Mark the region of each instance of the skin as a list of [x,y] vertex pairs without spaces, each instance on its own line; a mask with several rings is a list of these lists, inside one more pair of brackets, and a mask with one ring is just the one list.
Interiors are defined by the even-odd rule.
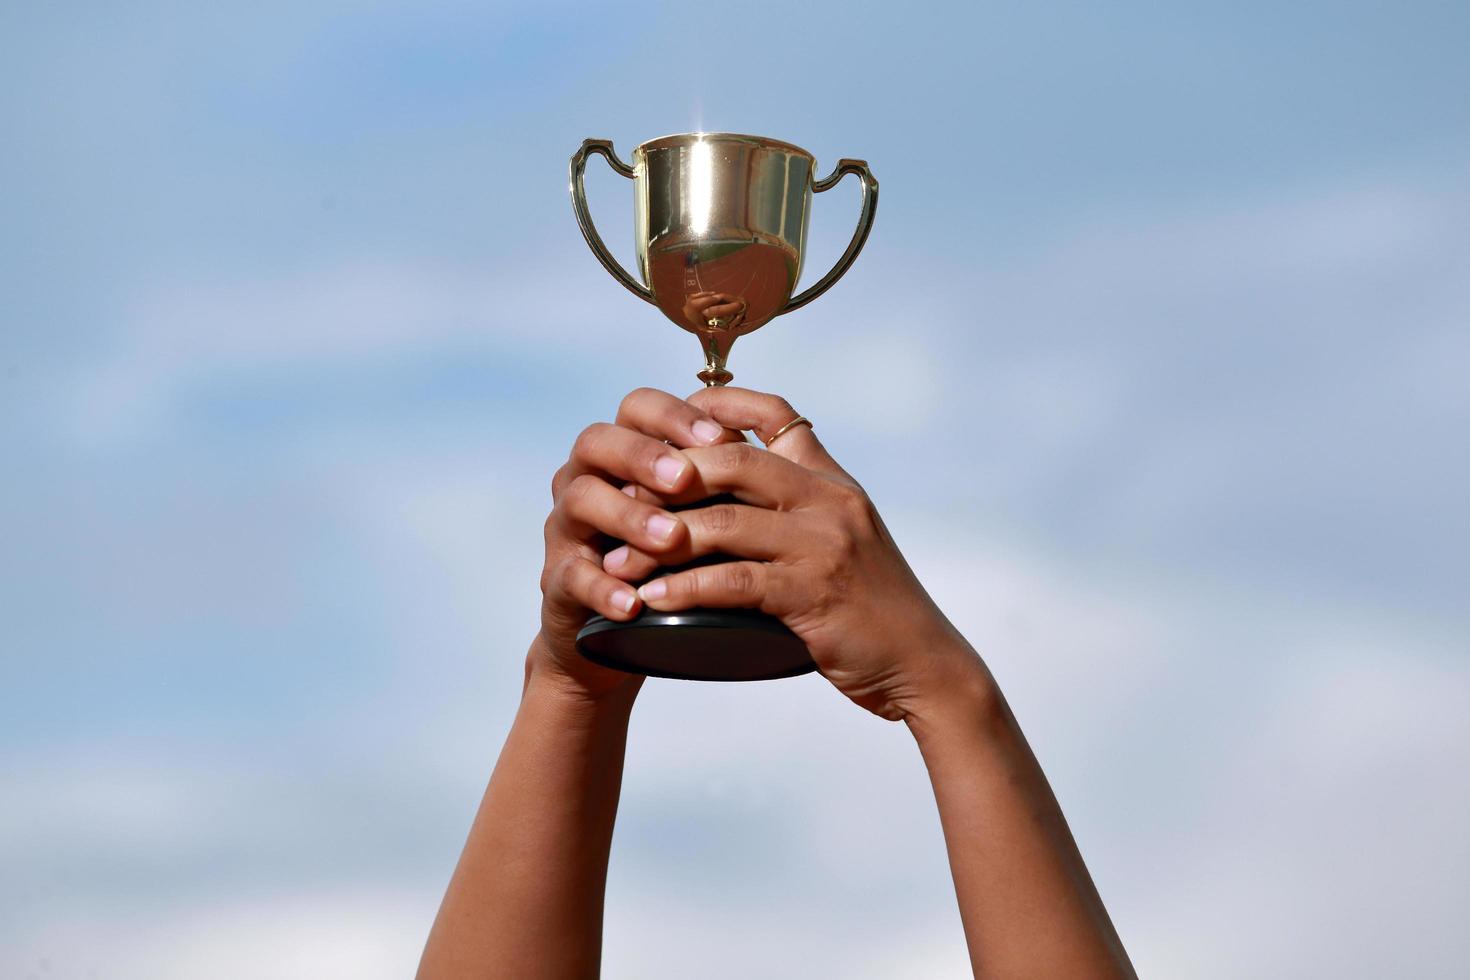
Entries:
[[711,325],[711,321],[718,321],[726,329],[736,328],[743,323],[746,306],[745,301],[737,296],[721,292],[700,291],[689,296],[683,307],[683,313],[690,326],[701,332]]
[[[762,449],[744,442],[743,430],[765,441],[798,414],[782,398],[741,389],[711,387],[685,399],[643,388],[624,399],[615,422],[585,429],[552,484],[554,507],[547,523],[541,630],[528,653],[522,703],[430,935],[418,975],[422,978],[585,978],[599,975],[604,890],[628,721],[642,678],[596,666],[577,655],[573,637],[591,611],[626,621],[642,608],[750,607],[778,616],[806,643],[823,676],[859,707],[909,728],[931,777],[974,973],[978,977],[1130,977],[1135,975],[1042,772],[983,660],[938,609],[908,566],[862,488],[828,454],[809,426],[796,426]],[[716,551],[737,560],[648,579],[655,569]],[[695,502],[723,492],[737,501],[671,512],[665,506]]]

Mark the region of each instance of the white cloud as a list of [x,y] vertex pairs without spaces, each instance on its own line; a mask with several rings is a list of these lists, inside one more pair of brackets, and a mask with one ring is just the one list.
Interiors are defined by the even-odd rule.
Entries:
[[[1453,775],[1467,763],[1470,675],[1442,636],[1365,611],[1205,590],[1196,583],[1101,576],[1008,543],[934,524],[922,514],[889,515],[918,572],[994,666],[1056,786],[1125,938],[1144,972],[1188,977],[1312,973],[1327,949],[1347,949],[1332,972],[1375,976],[1409,961],[1418,975],[1439,975],[1453,942],[1414,945],[1426,923],[1447,937],[1470,862],[1454,822],[1469,801]],[[856,709],[815,677],[756,686],[649,682],[635,716],[609,896],[607,976],[685,975],[698,962],[709,977],[751,975],[778,960],[794,972],[880,977],[963,970],[964,947],[927,780],[907,732]],[[321,799],[286,799],[319,776],[319,758],[249,770],[224,758],[215,772],[155,757],[145,765],[37,766],[9,787],[0,844],[6,866],[59,866],[63,854],[128,855],[133,866],[197,864],[176,890],[163,886],[133,912],[106,903],[105,881],[84,876],[55,902],[30,907],[2,962],[19,976],[47,957],[58,976],[108,964],[101,976],[197,977],[204,963],[228,964],[221,976],[402,975],[412,970],[437,896],[367,849],[351,858],[312,859],[301,846],[362,802],[351,780],[463,809],[455,822],[409,820],[383,834],[439,835],[445,876],[513,706],[522,638],[500,632],[481,654],[502,659],[434,705],[431,722],[372,742],[399,746]],[[476,551],[477,499],[495,508],[497,483],[426,453],[402,483],[365,492],[351,504],[362,532],[445,568],[448,580],[510,582],[515,573]],[[338,703],[321,727],[344,738],[402,710],[398,695],[366,691],[361,708]],[[1227,691],[1198,690],[1201,662],[1244,633],[1279,649],[1268,659],[1242,649]],[[269,891],[240,892],[247,869],[217,857],[247,841],[246,852],[303,855],[270,868]],[[1148,761],[1155,740],[1172,740],[1199,784],[1172,781],[1171,766]],[[436,606],[441,618],[479,617],[470,589]],[[405,679],[443,665],[405,645]],[[1170,721],[1148,713],[1161,691],[1178,705]],[[1128,827],[1161,824],[1167,833],[1138,835]],[[412,620],[427,610],[416,602],[398,611]]]
[[[1444,661],[1400,635],[1327,646],[1274,675],[1257,678],[1255,701],[1270,701],[1270,711],[1242,707],[1235,744],[1203,762],[1215,768],[1211,789],[1198,823],[1160,845],[1149,857],[1158,874],[1126,886],[1137,909],[1139,966],[1159,975],[1217,977],[1249,975],[1456,976],[1469,949],[1457,924],[1470,868],[1470,848],[1459,829],[1470,795],[1459,776],[1470,762],[1470,672],[1462,662]],[[1343,639],[1329,622],[1320,624],[1322,639]]]
[[359,260],[304,272],[230,281],[171,282],[134,297],[118,335],[59,385],[57,411],[72,437],[85,446],[127,445],[170,424],[182,390],[243,377],[267,381],[283,372],[312,372],[324,376],[365,363],[384,364],[426,353],[451,359],[475,353],[596,354],[598,342],[568,328],[568,309],[591,308],[604,299],[591,275],[570,282],[546,268],[464,268],[386,260]]
[[[1005,537],[979,519],[938,526],[916,479],[888,516],[919,573],[995,668],[1055,783],[1142,972],[1169,977],[1304,974],[1446,974],[1466,954],[1454,921],[1470,871],[1460,832],[1470,681],[1460,647],[1388,607],[1220,586],[1218,550],[1147,574],[1110,557],[1043,550],[1034,527]],[[1142,356],[1185,330],[1212,331],[1247,310],[1219,357],[1248,363],[1299,309],[1343,315],[1336,350],[1395,332],[1355,307],[1357,281],[1392,273],[1402,285],[1439,279],[1415,265],[1464,248],[1448,219],[1464,202],[1373,188],[1087,231],[1033,261],[980,278],[991,327],[974,334],[975,310],[935,306],[936,325],[909,319],[846,335],[817,307],[740,343],[734,365],[742,381],[785,392],[822,427],[870,448],[853,469],[884,465],[890,439],[924,441],[943,413],[964,413],[973,453],[1011,454],[1004,467],[967,457],[962,470],[1047,490],[1087,447],[1139,453],[1081,488],[1128,533],[1183,526],[1262,479],[1251,454],[1283,428],[1245,392],[1174,437],[1149,436],[1147,426],[1180,408],[1159,398],[1171,361]],[[924,772],[904,730],[874,720],[810,678],[751,688],[650,683],[635,718],[609,914],[609,976],[678,975],[743,937],[707,976],[758,973],[775,951],[798,972],[891,977],[963,969],[963,945]],[[469,805],[509,717],[534,616],[540,505],[551,463],[565,448],[482,442],[348,444],[335,432],[289,458],[302,484],[253,489],[270,532],[205,533],[239,516],[227,506],[187,521],[166,507],[114,516],[116,551],[151,555],[160,588],[142,593],[158,619],[182,602],[237,607],[240,557],[259,554],[265,596],[310,594],[307,532],[328,524],[356,542],[351,556],[371,583],[398,684],[332,700],[313,735],[393,745],[390,767],[360,747],[358,778],[442,794],[432,806]],[[694,366],[693,342],[589,272],[571,282],[518,270],[446,270],[384,260],[259,281],[173,286],[137,300],[124,333],[59,392],[79,441],[102,445],[167,428],[190,387],[303,369],[301,385],[343,364],[490,351],[506,358],[564,356],[571,382],[587,364],[632,383]],[[114,975],[199,976],[207,964],[240,963],[239,975],[402,975],[411,970],[433,900],[364,856],[350,869],[304,860],[271,895],[226,899],[239,866],[193,865],[207,898],[182,890],[139,918],[95,904],[108,872],[87,872],[59,904],[31,910],[38,940],[11,946],[10,972],[88,968],[56,950],[105,950]],[[254,829],[258,846],[288,847],[300,819],[246,761],[209,777],[163,752],[145,767],[57,768],[14,778],[0,825],[0,856],[39,862],[81,849],[187,862]],[[1306,404],[1343,379],[1411,389],[1425,412],[1464,409],[1455,326],[1465,297],[1442,283],[1423,319],[1406,322],[1403,349],[1351,360],[1340,376],[1287,378],[1273,394]],[[215,542],[219,576],[203,575],[168,535]],[[566,311],[613,309],[620,333],[576,334]],[[67,583],[77,595],[133,596],[106,576]],[[321,758],[279,764],[304,783],[323,775]],[[458,839],[431,818],[395,832]],[[340,811],[318,800],[311,825],[319,832]],[[354,874],[374,883],[355,897],[340,884]],[[396,710],[418,724],[383,732]]]
[[75,909],[44,923],[18,943],[13,938],[0,953],[0,972],[13,977],[97,978],[103,980],[191,980],[207,977],[223,980],[315,980],[337,978],[400,980],[413,974],[434,908],[433,898],[339,886],[331,890],[243,896],[233,895],[160,907],[128,902],[78,915]]

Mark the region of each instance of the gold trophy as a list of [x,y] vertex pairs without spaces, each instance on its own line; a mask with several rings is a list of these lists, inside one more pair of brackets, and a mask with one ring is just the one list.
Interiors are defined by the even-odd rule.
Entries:
[[[796,146],[769,138],[725,133],[696,133],[662,137],[636,146],[631,167],[618,158],[609,139],[587,139],[570,160],[570,191],[579,228],[596,258],[619,283],[699,339],[705,363],[697,377],[710,387],[733,380],[726,364],[735,339],[805,305],[829,289],[851,266],[868,238],[877,206],[878,184],[864,160],[841,159],[828,177],[814,180],[815,157]],[[577,635],[578,649],[588,659],[619,669],[656,676],[706,680],[754,680],[793,676],[815,669],[803,643],[776,619],[754,610],[699,609],[667,614],[646,609],[634,620],[620,624],[595,615]],[[862,184],[861,212],[852,239],[832,269],[806,290],[795,292],[802,268],[812,195],[832,188],[848,173],[858,174]],[[584,189],[585,164],[592,153],[601,154],[616,172],[634,181],[635,246],[641,282],[628,273],[608,251],[591,218]]]

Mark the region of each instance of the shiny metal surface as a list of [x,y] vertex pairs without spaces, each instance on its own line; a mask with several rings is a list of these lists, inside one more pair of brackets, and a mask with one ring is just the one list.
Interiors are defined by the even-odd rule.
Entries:
[[[852,264],[869,235],[876,209],[878,184],[864,161],[843,159],[829,176],[814,181],[814,157],[798,147],[769,138],[721,133],[667,136],[636,146],[631,166],[619,160],[609,140],[588,139],[571,159],[570,180],[574,211],[587,243],[603,266],[631,292],[659,307],[669,319],[698,337],[706,360],[700,379],[710,385],[727,383],[732,377],[725,365],[735,339],[764,325],[776,316],[801,307],[830,288]],[[834,268],[793,298],[802,267],[812,195],[834,187],[849,172],[862,180],[862,203],[857,228]],[[590,217],[582,180],[588,155],[602,154],[616,172],[635,180],[634,234],[641,284],[609,254]]]
[[618,158],[610,140],[588,138],[571,158],[570,169],[570,184],[574,210],[580,230],[594,254],[614,278],[636,295],[650,303],[654,302],[651,292],[629,275],[608,251],[595,227],[589,211],[584,188],[584,176],[587,157],[592,153],[601,154],[618,174],[634,179],[634,170]]

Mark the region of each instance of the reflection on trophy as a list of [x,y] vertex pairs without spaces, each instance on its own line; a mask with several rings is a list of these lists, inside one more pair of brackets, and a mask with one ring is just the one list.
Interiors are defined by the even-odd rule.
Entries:
[[720,330],[736,329],[744,322],[746,303],[742,297],[724,293],[701,291],[688,296],[683,308],[685,324],[699,334],[709,329]]
[[[734,377],[725,367],[734,341],[778,316],[800,308],[829,289],[849,269],[869,236],[877,204],[878,184],[864,160],[842,159],[826,178],[814,179],[815,157],[796,146],[768,138],[722,133],[667,136],[635,147],[631,166],[618,159],[610,140],[587,139],[570,160],[570,184],[575,215],[586,242],[607,271],[634,295],[658,307],[671,321],[698,337],[705,361],[697,377],[707,385],[724,385]],[[797,675],[815,668],[803,644],[778,621],[757,611],[708,609],[666,614],[647,610],[629,623],[616,623],[595,615],[578,635],[578,648],[589,659],[620,669],[657,676],[713,680],[753,680]],[[802,268],[812,195],[833,188],[848,173],[858,174],[863,186],[858,225],[844,253],[829,272],[799,294],[795,292]],[[627,272],[608,251],[591,218],[584,190],[584,166],[590,154],[601,153],[616,172],[635,181],[634,233],[640,282]]]

